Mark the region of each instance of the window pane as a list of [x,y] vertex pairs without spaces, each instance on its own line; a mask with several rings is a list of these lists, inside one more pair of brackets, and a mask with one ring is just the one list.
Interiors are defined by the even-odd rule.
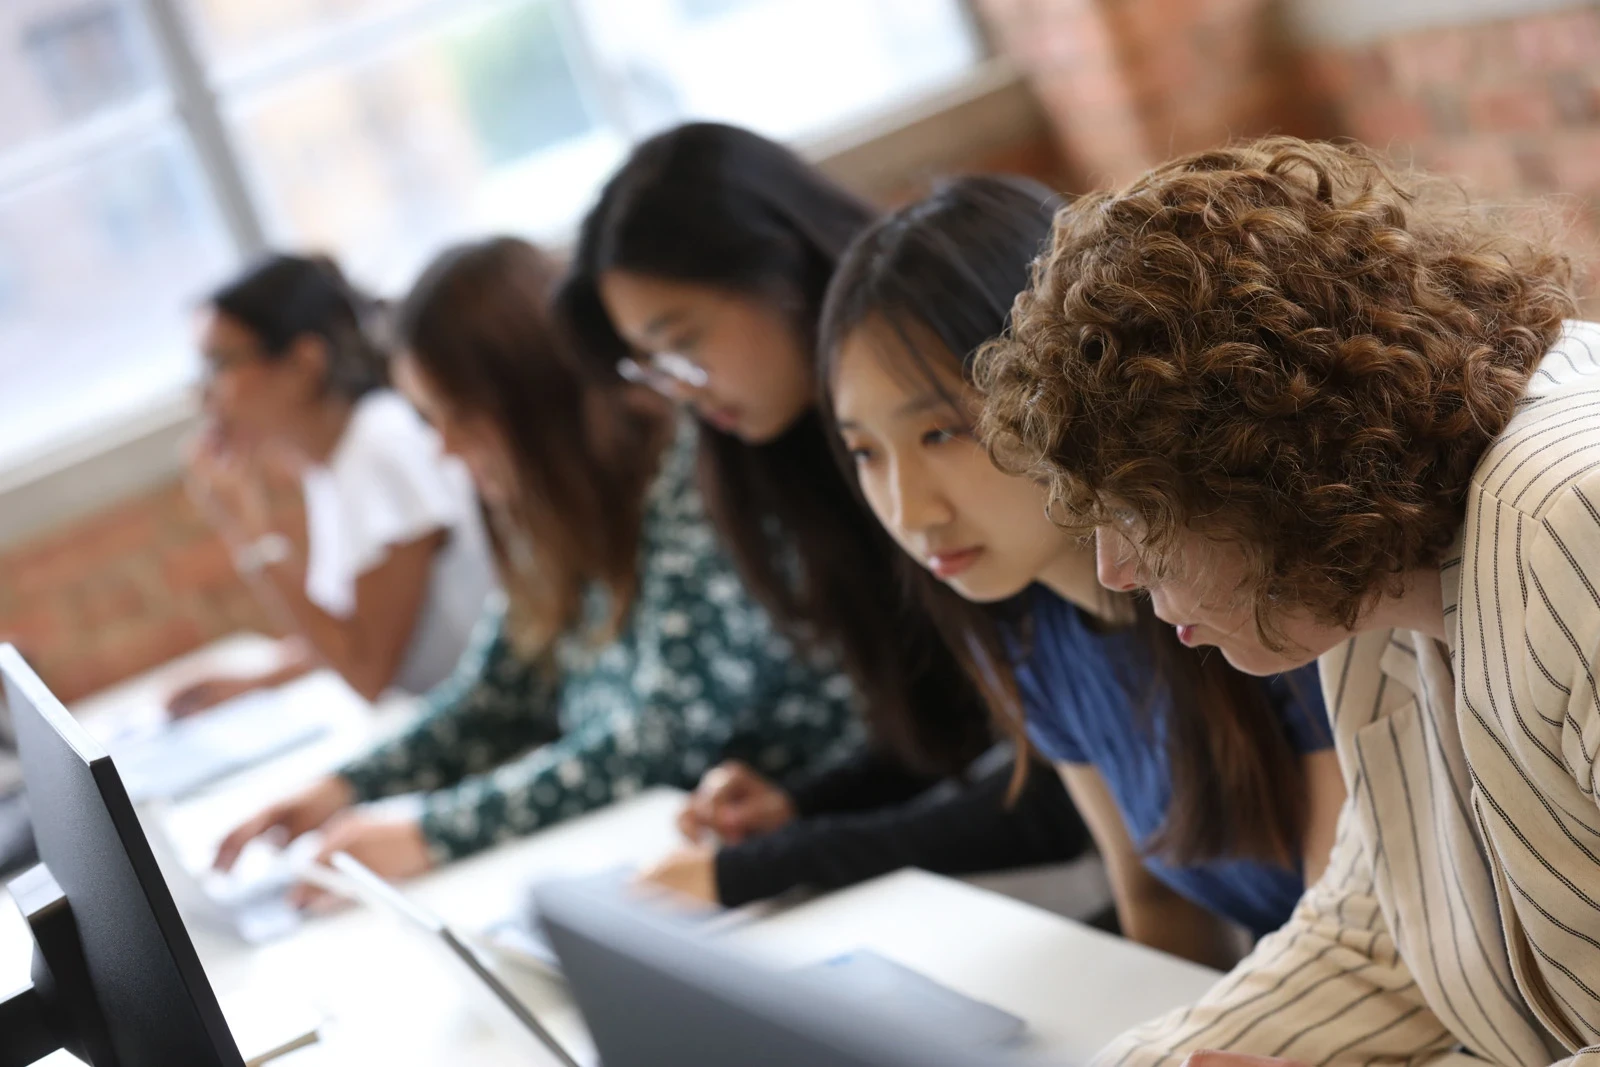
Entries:
[[128,104],[157,90],[159,70],[140,14],[131,0],[2,0],[0,8],[0,151],[58,131],[63,127],[116,106]]
[[264,50],[291,49],[326,30],[332,24],[353,22],[375,15],[388,15],[422,7],[430,0],[186,0],[187,7],[208,57],[225,65]]
[[714,118],[754,128],[772,136],[789,137],[814,131],[951,78],[981,58],[980,46],[961,0],[579,0],[606,79],[616,87],[635,129],[652,130],[689,118]]
[[335,250],[360,279],[389,289],[403,285],[440,243],[466,234],[509,229],[543,236],[570,224],[621,150],[614,136],[596,127],[569,66],[553,3],[532,0],[457,19],[364,64],[322,70],[230,103],[229,115],[276,241]]
[[62,174],[55,179],[0,198],[0,382],[0,465],[94,428],[106,419],[124,417],[145,405],[168,398],[192,379],[197,366],[190,336],[189,308],[234,260],[225,236],[210,208],[195,165],[173,131]]

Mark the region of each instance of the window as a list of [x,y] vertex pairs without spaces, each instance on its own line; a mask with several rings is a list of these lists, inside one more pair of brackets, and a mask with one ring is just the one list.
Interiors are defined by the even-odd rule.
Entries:
[[787,139],[821,130],[961,75],[981,51],[961,0],[3,0],[0,11],[0,228],[0,468],[52,451],[170,400],[194,380],[191,309],[215,283],[268,246],[321,249],[341,257],[357,281],[390,293],[403,287],[432,252],[449,241],[500,230],[561,239],[632,141],[686,118],[716,118]]

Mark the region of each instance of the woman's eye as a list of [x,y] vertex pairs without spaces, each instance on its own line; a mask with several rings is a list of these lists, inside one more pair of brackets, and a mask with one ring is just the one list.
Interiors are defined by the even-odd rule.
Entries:
[[872,453],[871,449],[864,446],[848,447],[848,453],[853,463],[859,466],[871,461]]
[[923,444],[931,446],[940,445],[968,435],[968,431],[961,429],[938,428],[924,433]]

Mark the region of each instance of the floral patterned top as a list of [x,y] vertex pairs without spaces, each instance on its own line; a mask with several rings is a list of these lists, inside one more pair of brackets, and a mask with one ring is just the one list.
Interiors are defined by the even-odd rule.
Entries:
[[696,432],[687,421],[680,428],[647,498],[641,541],[638,596],[617,638],[599,645],[584,636],[608,616],[604,593],[596,588],[585,607],[585,625],[557,642],[552,659],[532,663],[518,656],[505,631],[505,598],[494,597],[455,673],[426,697],[424,714],[410,730],[340,770],[362,801],[422,791],[422,828],[438,860],[458,858],[659,784],[690,788],[717,761],[736,757],[777,778],[839,758],[863,743],[853,687],[832,657],[801,654],[748,593],[716,536],[695,481]]

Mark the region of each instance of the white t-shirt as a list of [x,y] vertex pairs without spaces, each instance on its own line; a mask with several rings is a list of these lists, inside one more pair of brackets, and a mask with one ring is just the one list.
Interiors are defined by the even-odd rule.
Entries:
[[354,612],[356,579],[385,560],[391,546],[413,541],[439,530],[448,531],[447,539],[433,561],[432,573],[411,640],[392,685],[411,693],[423,693],[448,676],[461,655],[495,580],[491,553],[470,476],[462,462],[443,453],[438,436],[402,396],[390,389],[371,392],[356,402],[347,426],[327,464],[307,470],[302,479],[308,526],[307,597],[317,606],[339,618]]

